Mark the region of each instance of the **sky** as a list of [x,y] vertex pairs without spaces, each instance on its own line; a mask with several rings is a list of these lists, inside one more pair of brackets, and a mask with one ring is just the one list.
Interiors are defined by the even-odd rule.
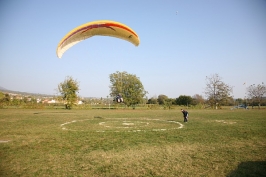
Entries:
[[[223,82],[233,87],[233,98],[242,98],[246,97],[246,88],[252,84],[266,83],[266,0],[260,0],[138,0],[118,0],[114,1],[106,0],[77,0],[73,1],[59,0],[47,0],[43,1],[29,0],[8,0],[0,2],[0,86],[10,90],[54,95],[59,94],[56,90],[59,83],[63,82],[68,75],[79,82],[80,87],[79,96],[84,97],[109,97],[110,87],[109,75],[117,71],[137,75],[148,93],[147,98],[156,97],[163,94],[171,98],[177,98],[181,95],[192,96],[196,94],[204,96],[204,90],[206,86],[206,78],[216,73],[221,77]],[[56,49],[59,42],[69,31],[78,26],[96,20],[113,20],[127,25],[137,33],[140,39],[140,45],[136,47],[127,41],[111,37],[94,36],[75,45],[63,54],[61,59],[57,58]]]

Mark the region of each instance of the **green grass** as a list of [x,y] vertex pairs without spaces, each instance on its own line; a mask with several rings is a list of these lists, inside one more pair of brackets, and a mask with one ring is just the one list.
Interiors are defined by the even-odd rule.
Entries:
[[[266,110],[189,110],[189,123],[183,123],[182,113],[178,110],[62,110],[34,110],[12,109],[0,109],[0,176],[104,176],[266,176]],[[184,125],[183,129],[178,122]]]

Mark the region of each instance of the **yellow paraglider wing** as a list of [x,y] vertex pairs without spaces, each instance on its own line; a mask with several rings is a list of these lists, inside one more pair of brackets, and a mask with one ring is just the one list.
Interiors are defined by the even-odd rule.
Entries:
[[61,58],[65,51],[72,47],[74,45],[81,41],[93,36],[97,35],[104,36],[110,36],[118,38],[123,39],[130,42],[136,46],[138,46],[140,42],[139,38],[136,32],[135,32],[129,27],[121,23],[113,21],[105,20],[101,20],[99,21],[95,21],[87,23],[77,27],[72,30],[66,35],[65,35],[59,43],[57,49],[57,54],[58,58]]

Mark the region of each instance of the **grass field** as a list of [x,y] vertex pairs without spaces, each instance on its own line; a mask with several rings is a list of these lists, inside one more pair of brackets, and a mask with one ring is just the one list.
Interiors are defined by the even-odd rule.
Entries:
[[189,110],[189,123],[183,123],[182,113],[178,110],[65,110],[61,109],[51,110],[0,109],[0,176],[92,176],[223,176],[266,176],[266,110]]

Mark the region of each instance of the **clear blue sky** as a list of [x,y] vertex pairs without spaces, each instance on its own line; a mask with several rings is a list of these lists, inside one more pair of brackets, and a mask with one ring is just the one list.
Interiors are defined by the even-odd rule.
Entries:
[[[106,0],[77,0],[73,1],[61,0],[47,0],[43,1],[29,0],[6,0],[0,2],[0,86],[12,90],[37,93],[56,94],[57,85],[64,80],[66,76],[71,76],[80,82],[80,96],[89,97],[106,97],[109,93],[109,75],[117,71],[125,71],[139,77],[145,88],[149,93],[148,98],[162,94],[166,95],[171,98],[176,98],[183,94],[192,96],[196,94],[204,95],[204,89],[206,85],[205,77],[217,73],[225,83],[233,86],[234,90],[233,94],[235,98],[245,98],[245,87],[252,84],[266,83],[266,0],[171,0],[127,0],[118,0],[114,1]],[[109,37],[93,37],[79,43],[68,50],[60,60],[56,55],[56,48],[62,37],[72,29],[80,25],[91,21],[104,19],[117,21],[126,24],[137,32],[140,38],[140,45],[136,47],[127,41]]]

